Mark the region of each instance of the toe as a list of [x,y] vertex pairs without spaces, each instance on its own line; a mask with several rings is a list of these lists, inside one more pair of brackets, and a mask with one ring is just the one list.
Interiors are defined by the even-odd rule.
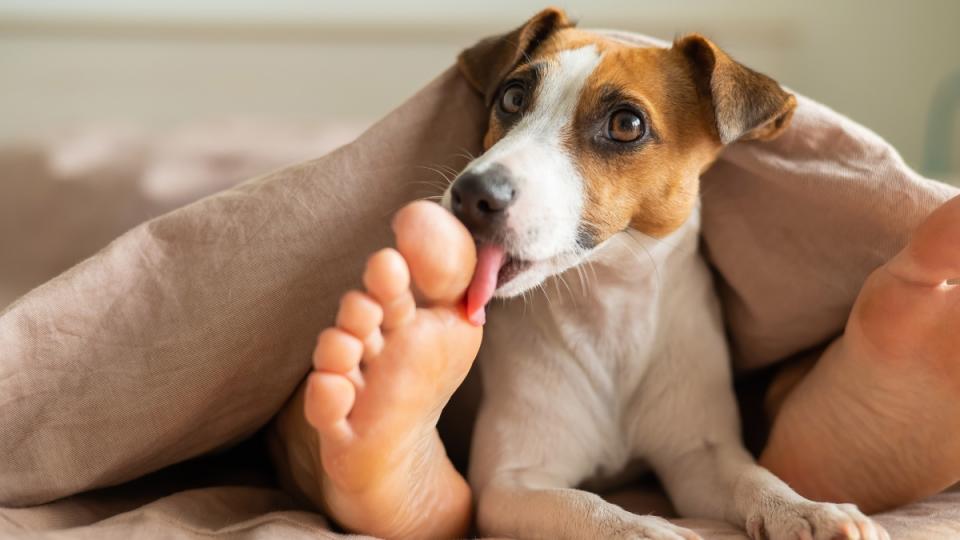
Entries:
[[851,513],[839,505],[831,504],[815,504],[806,518],[814,533],[813,537],[819,540],[861,540],[861,533],[858,524]]
[[671,524],[672,528],[671,532],[678,538],[681,540],[704,540],[701,536],[693,530]]
[[881,540],[884,538],[885,530],[864,514],[859,509],[855,504],[839,504],[839,509],[848,515],[853,521],[862,540]]
[[337,328],[326,328],[319,336],[313,358],[313,365],[316,370],[330,372],[338,374],[345,374],[356,368],[360,361],[363,351],[363,343],[356,337],[347,332]]
[[350,430],[346,418],[353,406],[355,399],[355,387],[346,377],[332,373],[314,372],[309,376],[304,404],[304,413],[307,420],[324,440],[344,440],[349,436]]
[[912,282],[925,285],[935,286],[949,280],[960,278],[960,249],[955,248],[960,240],[960,197],[955,197],[936,210],[915,230],[907,247],[891,261],[888,268],[896,275]]
[[408,263],[414,284],[430,303],[450,305],[454,304],[462,298],[471,280],[476,264],[475,244],[469,232],[454,216],[437,204],[421,201],[410,204],[398,212],[393,222],[393,228],[399,250]]
[[746,520],[745,527],[748,537],[752,540],[762,540],[767,536],[762,515],[758,514],[751,517]]
[[881,536],[877,527],[869,520],[862,520],[864,521],[857,520],[856,523],[859,533],[860,538],[863,540],[880,540]]
[[406,262],[399,252],[390,248],[386,248],[377,252],[369,258],[363,278],[364,284],[370,294],[380,302],[383,312],[382,326],[384,330],[390,330],[412,321],[416,312],[416,305],[409,288],[410,282],[410,273]]
[[364,348],[363,356],[368,359],[379,354],[383,345],[383,340],[380,330],[380,326],[384,318],[383,309],[378,301],[366,294],[358,291],[351,291],[342,296],[336,322],[338,328],[354,336],[363,342]]
[[373,333],[381,325],[383,318],[383,311],[380,304],[373,298],[358,291],[350,291],[342,297],[336,321],[338,327],[362,340]]

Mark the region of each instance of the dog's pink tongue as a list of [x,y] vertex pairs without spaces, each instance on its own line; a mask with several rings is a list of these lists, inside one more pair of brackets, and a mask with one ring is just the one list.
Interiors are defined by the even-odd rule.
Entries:
[[492,297],[494,290],[496,289],[498,274],[505,261],[505,252],[502,247],[490,244],[483,244],[477,247],[477,265],[471,282],[467,291],[466,303],[468,321],[478,326],[485,324],[485,307]]

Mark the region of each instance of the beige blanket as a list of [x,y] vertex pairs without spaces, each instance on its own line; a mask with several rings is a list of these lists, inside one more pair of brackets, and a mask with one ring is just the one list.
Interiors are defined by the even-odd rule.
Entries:
[[[340,292],[356,283],[365,254],[389,242],[388,216],[407,201],[431,194],[429,166],[463,167],[465,150],[476,154],[485,119],[481,100],[452,68],[351,144],[317,160],[282,169],[149,221],[124,234],[100,252],[14,302],[0,316],[0,507],[0,535],[46,538],[226,537],[315,538],[329,529],[323,518],[292,501],[275,487],[258,439],[247,440],[269,421],[306,372],[316,331],[331,320]],[[875,134],[809,99],[801,98],[792,128],[774,143],[734,145],[703,179],[704,239],[718,276],[736,360],[741,369],[765,366],[837,336],[865,275],[901,247],[917,221],[957,190],[919,177]],[[960,501],[952,492],[878,518],[899,538],[948,538],[960,535]],[[71,207],[56,190],[39,195],[52,202],[29,221],[8,198],[0,238],[4,268],[15,267],[18,253],[44,234],[44,219],[57,220],[56,204]],[[616,494],[614,499],[640,511],[666,507],[661,495],[648,489]],[[741,533],[723,523],[681,520],[711,538],[742,538]],[[19,165],[2,162],[4,184]]]

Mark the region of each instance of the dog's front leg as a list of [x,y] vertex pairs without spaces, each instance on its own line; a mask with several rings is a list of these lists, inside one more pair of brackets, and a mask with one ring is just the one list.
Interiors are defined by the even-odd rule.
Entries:
[[[544,370],[528,379],[522,374],[500,379],[503,383],[490,385],[477,421],[471,455],[470,479],[477,502],[477,524],[481,535],[517,538],[584,539],[611,538],[641,538],[677,540],[699,538],[696,534],[657,517],[635,515],[591,493],[573,487],[595,472],[601,464],[616,462],[619,435],[609,413],[604,412],[602,400],[570,380],[560,380]],[[556,393],[540,392],[534,381],[553,380]]]
[[[769,471],[757,465],[740,441],[736,406],[727,375],[714,378],[689,379],[682,385],[673,386],[689,393],[668,401],[649,405],[644,433],[657,433],[656,439],[648,439],[644,450],[681,515],[722,519],[744,528],[753,540],[769,539],[773,540],[806,538],[817,540],[851,539],[876,540],[887,538],[885,531],[860,512],[854,505],[813,502],[802,497]],[[671,422],[664,421],[668,414]]]
[[814,502],[800,496],[770,472],[756,464],[751,456],[738,444],[717,444],[705,442],[700,448],[689,450],[669,463],[656,463],[658,473],[677,509],[682,515],[708,517],[723,519],[745,529],[753,540],[771,540],[808,538],[818,540],[851,539],[878,540],[885,538],[883,531],[853,505]]
[[701,538],[693,531],[677,526],[664,519],[650,515],[635,515],[589,492],[564,486],[561,480],[543,471],[524,470],[500,472],[479,494],[477,519],[482,534],[517,538],[582,539],[610,538],[615,539],[690,540]]

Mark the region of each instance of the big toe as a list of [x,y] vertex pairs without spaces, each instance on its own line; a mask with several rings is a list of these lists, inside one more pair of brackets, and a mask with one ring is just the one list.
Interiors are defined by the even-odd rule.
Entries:
[[447,211],[435,203],[419,201],[410,204],[399,211],[393,220],[393,229],[396,236],[397,248],[408,263],[413,282],[428,302],[438,304],[453,304],[461,299],[469,284],[476,265],[476,251],[472,237],[465,227]]
[[934,286],[939,285],[946,281],[960,279],[960,222],[960,195],[948,201],[936,210],[915,230],[907,247],[891,260],[889,268],[896,275],[915,283]]

